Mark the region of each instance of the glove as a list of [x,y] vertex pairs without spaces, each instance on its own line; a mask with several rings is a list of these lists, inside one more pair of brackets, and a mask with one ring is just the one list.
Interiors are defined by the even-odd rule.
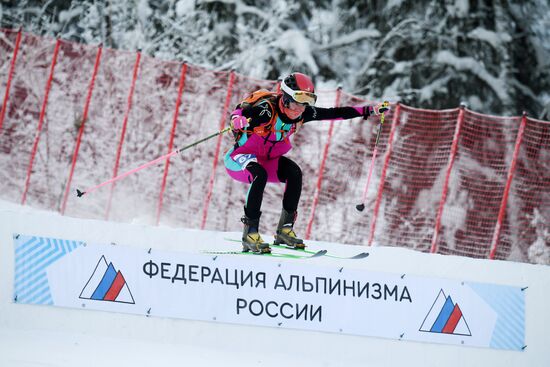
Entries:
[[389,110],[390,110],[390,104],[387,100],[383,102],[375,105],[370,106],[366,106],[364,107],[363,118],[367,118],[374,115],[379,115]]
[[233,130],[241,130],[249,126],[249,119],[241,115],[235,115],[231,116],[231,126]]

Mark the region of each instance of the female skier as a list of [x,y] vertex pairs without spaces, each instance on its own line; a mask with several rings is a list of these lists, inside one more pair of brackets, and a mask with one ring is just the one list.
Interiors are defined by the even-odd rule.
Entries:
[[238,181],[250,184],[244,207],[244,216],[240,219],[244,224],[242,239],[243,252],[251,251],[261,253],[271,253],[270,245],[262,239],[259,230],[263,194],[267,182],[280,182],[286,185],[283,197],[281,217],[276,231],[274,245],[282,244],[295,249],[304,249],[305,245],[302,239],[298,238],[293,229],[302,187],[302,171],[295,162],[284,156],[292,147],[289,137],[305,123],[314,120],[348,119],[362,116],[364,120],[373,115],[378,115],[388,110],[390,105],[386,102],[372,106],[324,108],[315,107],[317,97],[315,93],[314,85],[308,76],[296,72],[285,77],[281,83],[281,94],[264,91],[256,91],[236,107],[230,117],[236,143],[225,155],[225,167],[230,176]]

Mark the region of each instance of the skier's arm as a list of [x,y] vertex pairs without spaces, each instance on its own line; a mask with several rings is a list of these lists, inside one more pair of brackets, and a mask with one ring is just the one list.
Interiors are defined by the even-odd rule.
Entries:
[[230,116],[231,125],[233,129],[243,129],[249,126],[253,128],[268,122],[271,120],[271,117],[274,112],[272,106],[267,103],[262,103],[258,105],[245,108],[238,108],[233,111]]
[[234,130],[241,130],[249,126],[249,119],[244,116],[243,115],[243,111],[241,108],[237,108],[231,113],[230,118],[230,127]]
[[352,119],[350,118],[362,117],[366,119],[371,116],[380,114],[389,110],[389,102],[384,102],[379,104],[370,106],[346,107],[323,108],[317,107],[306,107],[303,116],[305,122],[316,120]]

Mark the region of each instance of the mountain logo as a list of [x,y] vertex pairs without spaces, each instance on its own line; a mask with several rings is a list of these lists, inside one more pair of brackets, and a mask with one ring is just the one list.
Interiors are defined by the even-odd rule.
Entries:
[[472,336],[471,332],[458,303],[454,303],[451,297],[445,295],[445,294],[442,288],[425,318],[421,326],[419,331],[437,333],[466,336]]
[[136,304],[127,283],[120,270],[116,271],[112,263],[107,263],[105,256],[102,256],[98,262],[91,276],[81,292],[79,298],[100,301],[106,301],[131,304]]

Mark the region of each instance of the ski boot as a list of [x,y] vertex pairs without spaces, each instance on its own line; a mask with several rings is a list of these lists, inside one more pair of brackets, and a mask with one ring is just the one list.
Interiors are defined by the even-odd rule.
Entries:
[[274,245],[278,245],[283,244],[290,248],[301,250],[305,249],[305,245],[302,239],[298,238],[294,232],[293,227],[296,217],[297,213],[295,212],[289,213],[283,208],[274,241]]
[[244,224],[244,228],[243,232],[242,239],[243,252],[251,251],[255,253],[267,254],[272,252],[268,243],[264,242],[259,233],[259,218],[255,219],[251,219],[245,215],[240,219]]

